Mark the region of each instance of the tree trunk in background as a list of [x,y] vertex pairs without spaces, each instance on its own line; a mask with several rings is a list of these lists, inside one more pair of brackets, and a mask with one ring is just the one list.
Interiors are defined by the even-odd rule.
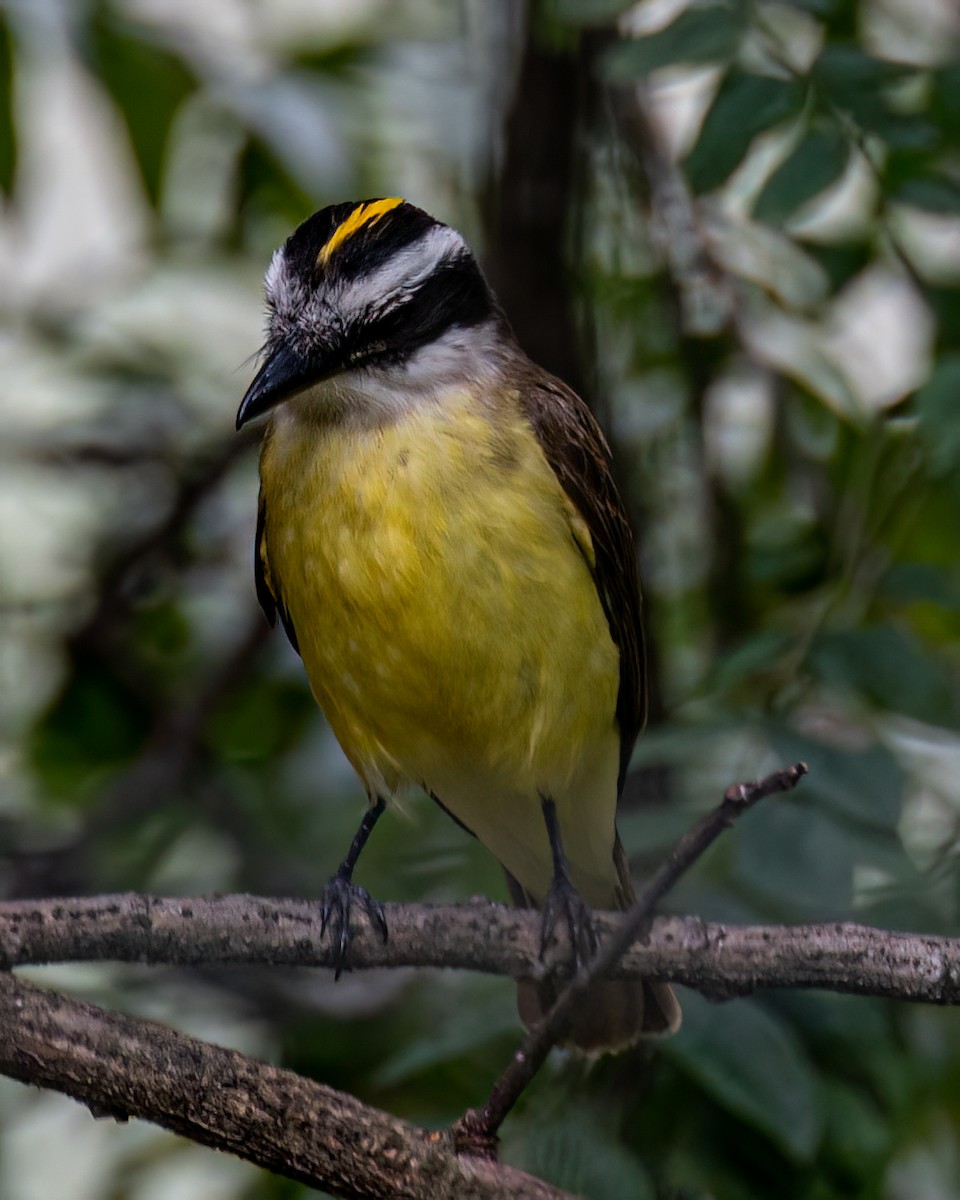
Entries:
[[[500,175],[490,180],[486,197],[488,247],[484,266],[523,349],[535,361],[575,389],[596,413],[601,407],[592,382],[596,375],[583,360],[584,330],[578,329],[574,314],[574,290],[568,255],[583,193],[578,176],[577,143],[597,125],[604,104],[595,70],[598,54],[609,45],[610,32],[594,30],[567,51],[546,45],[538,35],[535,2],[521,26],[523,42],[516,84],[503,135],[504,150]],[[649,722],[656,724],[663,716],[663,702],[655,647],[647,629],[647,677]],[[644,529],[626,488],[639,553]],[[659,779],[651,790],[660,791]]]
[[574,146],[580,115],[581,80],[577,56],[547,48],[538,41],[533,18],[523,23],[523,46],[515,92],[506,122],[502,171],[488,188],[487,217],[488,237],[487,272],[524,351],[535,361],[566,382],[587,399],[578,332],[575,325],[567,257],[569,223],[576,203],[575,156]]

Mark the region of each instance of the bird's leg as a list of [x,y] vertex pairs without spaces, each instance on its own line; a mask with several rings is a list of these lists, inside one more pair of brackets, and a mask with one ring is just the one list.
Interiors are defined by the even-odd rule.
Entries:
[[553,859],[553,878],[547,895],[542,918],[540,955],[542,960],[557,922],[563,920],[568,928],[576,971],[594,952],[598,943],[590,909],[570,879],[567,861],[563,848],[555,802],[541,793],[540,799]]
[[347,964],[350,936],[349,919],[354,900],[363,906],[372,925],[379,930],[383,940],[387,940],[387,926],[383,906],[363,888],[352,883],[352,874],[358,859],[377,821],[385,810],[385,801],[380,796],[366,812],[345,858],[324,888],[321,898],[321,936],[326,932],[327,926],[331,924],[331,937],[336,940],[337,947],[334,959],[335,979],[339,979]]

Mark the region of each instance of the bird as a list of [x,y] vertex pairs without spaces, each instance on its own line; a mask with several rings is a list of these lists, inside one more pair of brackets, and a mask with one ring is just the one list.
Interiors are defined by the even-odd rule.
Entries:
[[[568,925],[576,966],[595,946],[591,911],[629,908],[634,892],[616,825],[616,806],[646,707],[641,597],[632,527],[613,476],[609,445],[584,400],[525,355],[474,255],[460,232],[399,197],[386,197],[329,205],[306,219],[274,254],[265,275],[267,330],[261,363],[239,407],[237,429],[264,415],[255,560],[256,594],[271,624],[278,618],[302,660],[315,698],[370,799],[351,848],[321,894],[322,926],[335,939],[337,974],[349,964],[350,912],[359,904],[386,938],[385,910],[352,877],[358,857],[383,811],[402,789],[418,785],[500,860],[515,903],[542,910],[542,955],[561,922]],[[573,1012],[565,1043],[589,1052],[615,1051],[678,1028],[680,1007],[667,983],[645,981],[599,981]],[[560,986],[550,980],[520,980],[518,1010],[528,1026],[540,1018]]]

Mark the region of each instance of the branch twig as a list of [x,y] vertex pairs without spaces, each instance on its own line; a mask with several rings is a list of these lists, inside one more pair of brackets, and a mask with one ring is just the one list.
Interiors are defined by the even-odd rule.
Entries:
[[702,855],[724,830],[732,826],[739,816],[763,797],[793,789],[809,768],[803,763],[798,763],[787,769],[776,772],[757,782],[734,785],[728,788],[720,805],[703,816],[676,844],[670,855],[658,869],[613,933],[603,942],[585,969],[571,979],[541,1022],[528,1032],[521,1046],[496,1082],[486,1103],[481,1110],[469,1110],[453,1128],[461,1143],[482,1148],[495,1145],[497,1131],[517,1100],[543,1064],[552,1048],[565,1031],[571,1011],[594,983],[608,974],[633,941],[647,932],[655,907],[683,875]]

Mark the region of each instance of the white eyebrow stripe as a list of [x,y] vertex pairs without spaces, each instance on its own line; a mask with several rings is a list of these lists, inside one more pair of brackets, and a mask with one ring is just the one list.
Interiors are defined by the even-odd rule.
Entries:
[[282,247],[274,251],[264,279],[264,291],[268,300],[277,301],[284,287],[286,274],[285,265],[284,248]]
[[460,234],[449,226],[439,225],[430,228],[423,237],[393,255],[370,275],[362,276],[343,285],[338,299],[344,312],[354,312],[387,307],[403,292],[412,293],[444,262],[463,252],[465,244]]

